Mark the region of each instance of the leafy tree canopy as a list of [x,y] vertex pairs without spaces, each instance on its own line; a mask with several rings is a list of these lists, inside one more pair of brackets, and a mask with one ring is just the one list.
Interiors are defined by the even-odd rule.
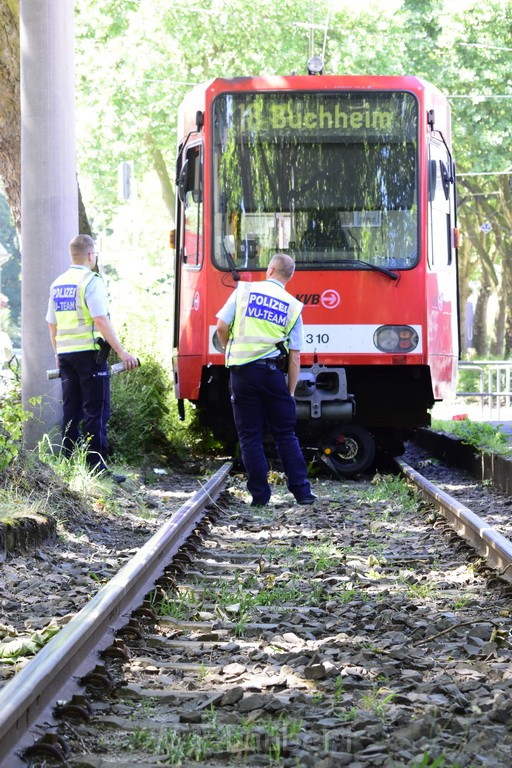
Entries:
[[[449,95],[452,106],[454,151],[458,166],[461,222],[470,242],[461,251],[461,276],[477,284],[483,277],[491,285],[511,268],[510,176],[468,175],[504,171],[510,168],[510,111],[512,84],[509,65],[512,35],[512,0],[396,0],[387,4],[341,0],[280,0],[256,0],[252,3],[241,0],[75,0],[78,162],[80,185],[94,233],[127,227],[131,212],[117,198],[117,168],[121,161],[133,161],[141,198],[145,194],[148,219],[141,223],[145,251],[164,247],[173,212],[177,109],[185,93],[196,84],[218,76],[303,73],[309,54],[324,54],[326,73],[415,74],[432,82]],[[19,191],[16,174],[19,170],[19,86],[19,0],[0,0],[0,93],[4,110],[0,116],[0,167],[7,198],[18,223]],[[512,304],[507,293],[506,280],[502,280],[504,306]],[[486,219],[493,229],[486,234],[480,229]]]
[[[304,0],[257,0],[253,4],[240,0],[201,0],[190,4],[151,0],[76,0],[78,102],[81,173],[90,179],[87,204],[98,224],[106,224],[116,205],[116,167],[121,160],[132,159],[140,171],[154,166],[160,156],[171,178],[176,145],[176,119],[178,103],[194,84],[219,76],[303,72],[311,47],[317,54],[325,51],[326,72],[392,74],[411,73],[428,79],[453,97],[454,133],[459,170],[469,171],[496,170],[509,164],[510,121],[508,117],[512,88],[508,68],[512,27],[512,3],[507,0],[486,0],[456,4],[443,0],[403,0],[392,14],[383,14],[381,8],[370,5],[360,12],[347,3],[321,1],[313,6]],[[170,215],[172,208],[172,192],[164,198]]]

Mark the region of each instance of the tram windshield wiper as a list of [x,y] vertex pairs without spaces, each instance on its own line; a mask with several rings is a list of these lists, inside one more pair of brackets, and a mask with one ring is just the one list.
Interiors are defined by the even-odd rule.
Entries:
[[231,271],[232,276],[235,281],[240,281],[240,275],[237,270],[235,262],[231,254],[227,248],[225,244],[225,239],[223,234],[221,240],[222,252],[225,259]]
[[358,259],[340,259],[337,263],[348,264],[356,264],[365,266],[372,270],[379,272],[387,276],[391,279],[395,281],[399,279],[399,274],[385,267],[379,266],[367,261],[362,260]]

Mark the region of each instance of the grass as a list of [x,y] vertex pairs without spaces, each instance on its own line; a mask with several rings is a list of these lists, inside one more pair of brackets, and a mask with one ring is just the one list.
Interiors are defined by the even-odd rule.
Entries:
[[72,488],[64,478],[58,475],[53,466],[40,460],[34,451],[21,451],[8,468],[0,474],[0,519],[8,519],[14,516],[18,517],[38,515],[52,518],[58,522],[65,520],[81,511],[86,512],[90,510],[88,499]]
[[387,689],[377,688],[361,697],[361,701],[364,709],[370,712],[380,719],[384,718],[389,708],[389,706],[397,693],[391,692]]
[[[90,515],[92,510],[114,515],[125,514],[117,492],[118,487],[106,473],[90,469],[87,464],[85,446],[77,446],[71,457],[67,458],[60,453],[58,437],[52,442],[52,435],[45,435],[38,445],[38,449],[33,451],[22,450],[0,474],[0,521],[6,524],[15,524],[19,519],[35,517],[51,518],[58,524],[81,515]],[[139,515],[147,520],[155,515],[148,510],[141,497],[139,501]]]
[[176,594],[166,595],[158,601],[158,612],[160,616],[172,618],[178,620],[186,620],[195,614],[200,609],[200,602],[196,593],[192,590],[181,591]]
[[419,496],[403,478],[391,475],[382,475],[377,473],[372,480],[370,489],[359,493],[358,505],[364,504],[375,509],[370,511],[370,515],[383,522],[389,519],[391,515],[396,516],[396,510],[401,509],[401,515],[415,511],[419,501]]
[[[463,768],[462,763],[455,763],[449,760],[442,755],[437,757],[432,757],[429,753],[425,753],[410,763],[410,768]],[[472,766],[466,766],[466,768],[472,768]]]
[[407,591],[407,596],[412,599],[422,599],[429,598],[434,599],[437,593],[435,584],[431,583],[424,584],[413,584],[408,586]]
[[70,457],[66,457],[60,452],[58,444],[52,444],[50,436],[46,434],[38,445],[39,457],[41,461],[51,467],[57,476],[73,491],[85,498],[100,498],[113,489],[113,480],[104,472],[89,468],[87,461],[87,442],[75,447]]
[[346,553],[338,546],[329,541],[325,541],[318,543],[310,543],[306,545],[304,551],[309,553],[313,562],[313,567],[315,571],[323,571],[329,569],[338,567],[346,561]]
[[165,755],[167,765],[181,765],[186,761],[201,763],[217,754],[228,753],[243,758],[253,753],[266,754],[270,765],[280,764],[283,756],[283,747],[302,731],[302,721],[284,715],[262,718],[256,724],[249,718],[236,725],[224,724],[220,722],[216,711],[212,708],[204,714],[205,726],[200,732],[182,732],[174,728],[162,730],[157,736],[147,728],[138,728],[129,738],[126,746],[129,751],[142,750],[146,753]]
[[33,500],[19,495],[16,491],[12,492],[4,489],[0,489],[0,521],[6,525],[15,525],[20,519],[44,516],[44,505],[42,500]]
[[500,428],[484,422],[475,422],[469,419],[457,421],[451,421],[433,420],[431,427],[434,431],[438,431],[453,435],[465,444],[473,446],[482,452],[493,453],[509,457],[512,456],[512,448],[509,444],[509,439],[506,433],[502,432]]
[[158,615],[164,616],[183,621],[192,619],[202,613],[213,613],[235,624],[235,632],[239,637],[244,635],[252,613],[260,607],[278,606],[282,611],[283,607],[318,606],[325,598],[325,589],[321,583],[314,583],[306,595],[299,577],[291,573],[287,581],[282,583],[276,582],[274,578],[262,573],[259,579],[253,573],[243,580],[236,576],[227,583],[225,579],[214,582],[195,582],[194,587],[163,595],[154,593],[153,598]]

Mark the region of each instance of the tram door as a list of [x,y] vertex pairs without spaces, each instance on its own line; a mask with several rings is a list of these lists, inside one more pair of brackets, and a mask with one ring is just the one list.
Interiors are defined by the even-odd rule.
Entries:
[[203,320],[204,310],[201,299],[200,282],[204,256],[203,215],[202,147],[199,143],[187,149],[178,180],[178,234],[176,268],[177,299],[176,316],[178,339],[178,346],[188,355],[199,355],[203,353]]
[[[439,140],[431,140],[429,144],[428,172],[428,182],[429,186],[427,228],[428,234],[428,259],[429,273],[427,281],[427,310],[430,314],[429,331],[429,353],[437,358],[432,363],[437,371],[436,379],[447,382],[452,378],[453,368],[457,364],[458,350],[458,323],[457,272],[455,238],[456,217],[455,212],[455,185],[453,160],[445,144]],[[436,392],[435,397],[446,396],[446,393]]]

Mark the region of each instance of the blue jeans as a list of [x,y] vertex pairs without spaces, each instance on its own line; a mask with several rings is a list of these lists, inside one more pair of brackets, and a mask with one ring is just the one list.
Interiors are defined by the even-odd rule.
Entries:
[[91,468],[105,469],[108,452],[107,433],[107,423],[110,416],[110,377],[107,363],[99,366],[94,361],[95,351],[84,351],[59,354],[59,363],[63,397],[62,444],[63,453],[68,456],[83,436],[89,438],[87,461]]
[[247,487],[253,498],[254,504],[265,504],[270,500],[271,492],[267,477],[268,465],[263,446],[263,430],[265,421],[275,443],[282,467],[287,477],[287,487],[294,496],[299,499],[309,495],[312,491],[307,476],[307,466],[294,431],[296,420],[296,410],[295,401],[288,391],[285,375],[272,361],[257,361],[230,370],[231,394],[234,419],[240,443],[242,460],[247,474]]

